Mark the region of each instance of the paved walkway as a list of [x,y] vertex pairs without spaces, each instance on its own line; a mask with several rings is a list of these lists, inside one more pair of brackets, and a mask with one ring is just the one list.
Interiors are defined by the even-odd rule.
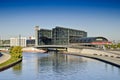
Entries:
[[0,64],[5,62],[11,58],[11,56],[10,55],[6,53],[1,53],[3,54],[0,58]]

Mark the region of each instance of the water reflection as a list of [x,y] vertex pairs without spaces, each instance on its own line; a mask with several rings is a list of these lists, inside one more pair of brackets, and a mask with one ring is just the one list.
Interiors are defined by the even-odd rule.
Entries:
[[20,63],[15,65],[15,66],[12,67],[12,71],[13,69],[14,74],[19,75],[22,73],[22,62],[20,62]]
[[[80,58],[81,57],[77,58],[72,56],[68,56],[64,54],[62,54],[50,53],[49,57],[44,57],[38,58],[38,66],[40,67],[37,67],[41,69],[38,69],[41,71],[39,72],[46,71],[47,73],[48,69],[51,70],[48,68],[50,68],[54,71],[59,73],[64,71],[68,71],[68,72],[72,69],[73,69],[76,64],[76,67],[79,66],[79,68],[85,68],[81,66],[84,65],[84,66],[87,65],[87,60]],[[72,65],[69,65],[70,64]]]
[[[24,53],[24,55],[23,62],[7,70],[0,73],[0,80],[27,80],[25,79],[34,80],[41,80],[39,79],[46,80],[80,80],[109,80],[113,79],[116,80],[120,80],[120,69],[111,65],[98,61],[91,59],[78,56],[74,56],[63,54],[59,54],[52,52],[47,54],[35,53]],[[4,76],[9,76],[7,77],[2,77]]]

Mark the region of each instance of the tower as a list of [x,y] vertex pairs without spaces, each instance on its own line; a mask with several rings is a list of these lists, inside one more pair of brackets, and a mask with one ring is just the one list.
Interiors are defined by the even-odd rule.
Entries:
[[39,26],[35,26],[35,46],[38,46],[38,36],[39,38],[38,34],[39,29],[40,30]]

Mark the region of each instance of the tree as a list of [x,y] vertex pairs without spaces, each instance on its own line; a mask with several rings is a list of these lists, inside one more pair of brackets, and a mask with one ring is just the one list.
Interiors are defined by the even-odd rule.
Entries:
[[12,57],[17,58],[22,58],[22,47],[18,46],[15,46],[10,48],[10,53]]
[[120,48],[120,43],[118,43],[117,46],[117,48]]
[[109,49],[110,47],[111,46],[107,44],[106,43],[105,48]]

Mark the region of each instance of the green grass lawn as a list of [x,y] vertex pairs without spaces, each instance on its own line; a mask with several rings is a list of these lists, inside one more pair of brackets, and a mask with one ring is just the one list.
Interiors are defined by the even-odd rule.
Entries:
[[21,61],[22,61],[22,47],[18,46],[14,46],[9,48],[9,52],[11,56],[11,58],[7,61],[1,64],[0,65],[0,70],[2,70],[2,69],[10,67]]
[[8,66],[16,62],[17,62],[23,58],[15,58],[11,57],[9,60],[1,64],[0,65],[0,69],[4,67]]

